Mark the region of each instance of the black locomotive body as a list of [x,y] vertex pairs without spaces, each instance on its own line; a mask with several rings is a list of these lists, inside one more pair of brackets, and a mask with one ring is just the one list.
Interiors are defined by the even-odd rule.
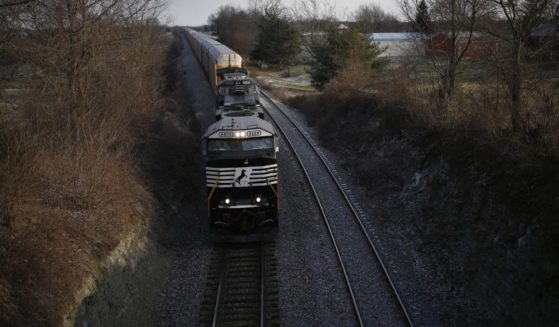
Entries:
[[271,124],[261,119],[253,112],[245,112],[241,111],[225,113],[219,121],[210,126],[204,137],[204,146],[206,158],[206,176],[208,203],[208,212],[211,230],[216,241],[256,241],[273,238],[277,232],[278,224],[279,195],[278,190],[278,171],[276,153],[278,149],[275,132]]
[[258,84],[253,79],[249,78],[247,73],[241,73],[237,72],[233,74],[225,74],[225,79],[218,84],[216,91],[217,99],[216,120],[219,120],[224,113],[235,111],[251,111],[256,113],[259,118],[264,118],[263,110],[260,104],[260,89]]

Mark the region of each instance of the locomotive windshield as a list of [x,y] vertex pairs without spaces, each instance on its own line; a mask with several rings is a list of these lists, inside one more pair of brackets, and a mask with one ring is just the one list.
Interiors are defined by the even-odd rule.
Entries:
[[214,152],[225,151],[241,151],[262,150],[266,150],[273,149],[273,137],[266,137],[264,138],[240,139],[213,139],[208,141],[208,151]]

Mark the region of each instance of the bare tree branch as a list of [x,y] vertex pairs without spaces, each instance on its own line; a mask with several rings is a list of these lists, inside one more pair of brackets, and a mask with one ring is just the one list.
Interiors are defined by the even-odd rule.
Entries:
[[37,0],[20,0],[22,1],[8,2],[2,1],[2,3],[0,3],[0,8],[3,8],[17,6],[28,4],[33,2]]

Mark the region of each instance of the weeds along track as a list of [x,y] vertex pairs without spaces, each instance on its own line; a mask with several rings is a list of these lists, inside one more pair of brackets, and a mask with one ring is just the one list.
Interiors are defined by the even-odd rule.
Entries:
[[211,261],[208,279],[200,314],[200,326],[221,326],[225,327],[244,326],[279,326],[279,319],[277,306],[278,298],[276,264],[274,254],[274,242],[260,242],[258,243],[216,245],[213,257]]
[[303,129],[298,126],[281,107],[267,92],[263,91],[264,99],[263,104],[268,114],[293,152],[312,190],[337,256],[349,295],[353,304],[356,323],[361,326],[413,326],[412,321],[393,281],[364,224],[364,213],[355,201],[347,185],[340,181],[342,176],[331,166],[322,154],[319,146],[313,142]]

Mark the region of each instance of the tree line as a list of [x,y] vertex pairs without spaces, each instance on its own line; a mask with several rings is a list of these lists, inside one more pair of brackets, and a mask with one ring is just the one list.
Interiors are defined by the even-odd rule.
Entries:
[[[210,19],[210,23],[214,26],[225,43],[235,48],[242,44],[241,52],[253,60],[280,67],[288,67],[297,63],[307,63],[313,82],[321,87],[345,70],[357,70],[369,75],[380,75],[379,68],[386,67],[386,62],[378,58],[383,49],[369,39],[372,32],[411,32],[416,43],[422,45],[435,35],[445,35],[445,55],[423,56],[421,62],[414,62],[416,68],[427,65],[432,76],[435,89],[435,106],[441,112],[451,112],[459,105],[457,98],[463,96],[457,94],[464,76],[472,73],[472,60],[467,56],[485,41],[494,45],[493,51],[481,61],[491,70],[491,75],[483,76],[504,84],[507,92],[497,90],[497,101],[501,101],[504,93],[508,95],[510,127],[515,131],[530,129],[527,108],[530,101],[525,93],[528,87],[527,83],[538,72],[533,68],[543,58],[556,63],[559,56],[559,0],[399,0],[398,4],[405,19],[400,20],[376,5],[362,5],[342,21],[337,17],[334,6],[327,1],[307,0],[298,1],[290,8],[283,6],[280,0],[252,0],[248,10],[229,6],[220,8]],[[538,41],[533,35],[542,28],[547,34]],[[549,103],[543,105],[554,107],[554,97],[548,97]]]
[[[510,96],[512,129],[519,131],[522,127],[521,113],[523,84],[526,79],[526,62],[542,51],[552,52],[557,50],[559,29],[559,5],[557,0],[526,0],[522,1],[502,0],[451,0],[447,1],[429,0],[400,0],[400,6],[405,16],[413,25],[414,31],[426,37],[436,32],[446,33],[450,42],[446,56],[432,58],[434,68],[438,73],[440,107],[446,108],[451,107],[457,86],[456,80],[466,55],[480,32],[485,38],[498,43],[500,47],[492,56],[486,58],[497,70],[508,89]],[[545,25],[556,28],[545,42],[546,44],[530,44],[535,28]]]

